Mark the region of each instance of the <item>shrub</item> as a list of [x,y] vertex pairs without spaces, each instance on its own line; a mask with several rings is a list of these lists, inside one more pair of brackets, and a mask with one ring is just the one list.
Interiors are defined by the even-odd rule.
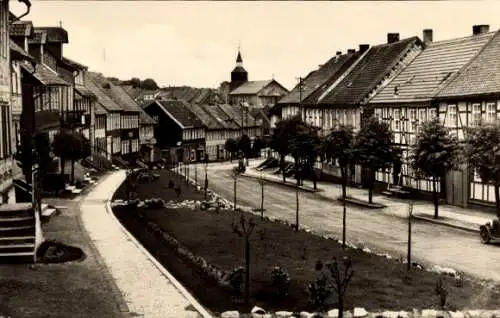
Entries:
[[172,189],[173,188],[175,187],[175,184],[173,180],[169,180],[168,184],[168,188]]
[[241,293],[241,288],[244,281],[244,269],[243,267],[239,267],[235,269],[229,274],[229,285],[233,294],[239,296]]
[[271,277],[272,285],[275,291],[275,293],[278,299],[282,299],[288,295],[288,290],[290,282],[290,275],[284,269],[279,266],[275,266],[272,270],[271,273]]
[[314,307],[320,309],[324,309],[327,300],[332,294],[332,289],[327,278],[328,277],[323,276],[318,278],[314,281],[308,285],[308,291],[310,295],[310,301]]

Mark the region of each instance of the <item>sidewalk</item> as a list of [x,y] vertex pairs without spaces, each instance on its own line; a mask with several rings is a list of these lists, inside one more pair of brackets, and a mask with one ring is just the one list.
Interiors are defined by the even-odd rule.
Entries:
[[[211,316],[158,262],[128,233],[114,216],[110,207],[110,200],[115,191],[125,179],[125,171],[121,170],[113,173],[104,179],[82,202],[82,216],[83,224],[122,294],[129,310],[130,314],[134,316],[171,318],[178,317],[200,317],[207,318]],[[97,315],[101,317],[108,317],[105,315]]]
[[[479,226],[491,221],[494,216],[493,214],[475,210],[462,208],[443,204],[439,206],[439,219],[434,219],[434,204],[424,201],[415,201],[413,208],[413,216],[419,220],[438,224],[476,233],[479,233]],[[401,199],[393,198],[378,194],[374,194],[373,201],[384,205],[387,207],[376,211],[379,212],[400,217],[408,217],[408,206],[409,202]],[[337,200],[341,195],[341,184],[322,182],[318,182],[317,187],[319,191],[314,191],[316,195],[328,200]],[[269,182],[283,184],[281,175],[274,175],[269,170],[263,171],[257,171],[256,168],[261,162],[252,161],[244,174],[248,177],[257,178],[263,178]],[[368,190],[348,187],[347,192],[348,196],[361,200],[368,201]],[[313,182],[305,179],[303,189],[304,191],[313,192]],[[292,181],[294,179],[288,178]]]

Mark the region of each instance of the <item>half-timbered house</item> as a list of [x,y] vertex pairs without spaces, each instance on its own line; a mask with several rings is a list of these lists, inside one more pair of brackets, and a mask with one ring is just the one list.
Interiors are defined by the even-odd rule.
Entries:
[[[484,46],[476,57],[469,63],[436,95],[434,99],[437,106],[439,115],[445,125],[458,135],[459,141],[464,141],[464,127],[476,127],[480,122],[490,123],[500,119],[500,64],[498,60],[500,53],[500,29],[493,36],[489,42]],[[449,177],[451,181],[447,183],[446,196],[449,202],[464,207],[471,203],[495,203],[494,189],[492,185],[483,183],[477,174],[464,165],[460,171],[455,171]],[[474,32],[479,34],[488,32],[488,26],[484,25],[474,26]]]
[[[432,30],[424,30],[423,36],[425,48],[403,71],[369,100],[369,106],[380,119],[388,122],[394,135],[394,143],[402,149],[402,160],[401,171],[394,171],[378,172],[376,176],[377,180],[392,185],[398,192],[407,187],[428,192],[432,191],[433,185],[430,179],[416,179],[409,166],[408,161],[412,146],[420,123],[438,116],[455,125],[458,121],[458,112],[455,104],[443,108],[440,114],[437,106],[433,101],[433,97],[460,72],[463,67],[491,40],[493,33],[489,33],[484,29],[476,30],[472,36],[441,41],[432,41]],[[445,185],[438,182],[437,187],[444,193]],[[458,180],[449,182],[462,182]]]

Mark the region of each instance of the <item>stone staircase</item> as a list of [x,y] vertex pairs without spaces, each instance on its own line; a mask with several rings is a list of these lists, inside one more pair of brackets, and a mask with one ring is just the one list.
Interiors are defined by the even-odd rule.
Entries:
[[39,214],[35,212],[31,203],[16,203],[0,205],[0,259],[11,258],[18,258],[29,259],[33,262],[36,262],[36,251],[43,239],[40,222],[40,218]]

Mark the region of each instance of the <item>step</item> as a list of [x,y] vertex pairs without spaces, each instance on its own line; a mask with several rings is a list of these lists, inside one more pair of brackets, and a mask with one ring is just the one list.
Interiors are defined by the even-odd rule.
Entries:
[[8,244],[1,244],[0,242],[0,253],[5,250],[8,249],[21,249],[34,248],[34,243],[26,243]]
[[15,216],[9,217],[1,216],[0,214],[0,222],[20,222],[34,220],[34,216]]
[[49,217],[57,211],[55,208],[49,208],[43,211],[42,212],[42,216],[47,217]]
[[35,224],[31,225],[27,225],[17,226],[4,227],[0,227],[0,232],[15,231],[22,230],[33,229],[35,228]]
[[26,226],[21,228],[11,229],[5,229],[5,227],[0,228],[0,239],[7,240],[17,238],[20,240],[27,237],[33,237],[35,234],[35,227],[34,225],[32,226]]
[[29,256],[33,257],[35,253],[34,251],[30,252],[6,252],[4,253],[0,252],[0,257],[24,257]]
[[41,210],[43,211],[48,208],[48,204],[44,203],[42,203],[41,206]]
[[35,237],[34,235],[32,236],[12,236],[0,237],[0,245],[15,244],[30,243],[34,243],[35,241]]

